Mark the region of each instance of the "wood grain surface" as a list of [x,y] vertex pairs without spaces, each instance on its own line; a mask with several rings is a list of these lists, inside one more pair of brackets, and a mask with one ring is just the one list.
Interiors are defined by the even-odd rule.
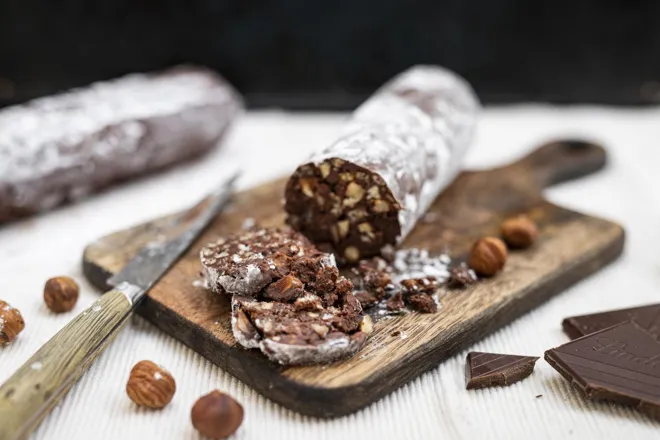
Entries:
[[[544,200],[541,194],[544,187],[594,172],[605,166],[605,151],[598,146],[573,142],[557,142],[542,146],[527,157],[505,167],[484,171],[462,173],[451,186],[438,197],[430,209],[436,220],[420,223],[402,246],[427,248],[431,253],[448,252],[454,259],[463,260],[475,239],[484,235],[498,235],[501,220],[513,214],[526,213],[539,223],[540,239],[531,249],[513,252],[503,272],[464,291],[454,291],[442,298],[442,307],[437,314],[412,314],[377,321],[367,345],[352,359],[324,366],[285,367],[269,362],[259,351],[242,349],[231,335],[229,301],[202,288],[198,250],[213,238],[238,231],[246,218],[253,218],[262,226],[282,225],[284,217],[281,202],[285,180],[275,181],[238,194],[230,207],[220,216],[182,259],[151,291],[137,311],[165,332],[173,336],[270,399],[300,413],[322,417],[332,417],[353,413],[434,367],[441,361],[463,349],[609,263],[621,254],[625,231],[616,224],[561,208]],[[159,236],[166,235],[173,217],[166,217],[100,239],[85,250],[83,261],[85,274],[93,284],[103,290],[108,276],[117,272],[140,247]],[[393,336],[394,331],[405,332],[408,338]]]
[[0,387],[0,440],[16,440],[26,438],[52,408],[85,371],[124,325],[131,311],[133,304],[126,292],[119,290],[111,290],[71,321],[43,346]]

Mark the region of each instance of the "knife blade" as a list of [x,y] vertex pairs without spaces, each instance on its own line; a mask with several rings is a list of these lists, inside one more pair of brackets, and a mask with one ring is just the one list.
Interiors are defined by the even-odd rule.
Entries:
[[120,272],[108,280],[108,284],[114,287],[69,323],[44,345],[0,387],[0,440],[16,440],[26,438],[87,369],[119,331],[146,294],[182,255],[229,201],[233,187],[239,173],[235,173],[194,207],[176,217],[172,224],[172,231],[165,240],[149,243],[137,253]]

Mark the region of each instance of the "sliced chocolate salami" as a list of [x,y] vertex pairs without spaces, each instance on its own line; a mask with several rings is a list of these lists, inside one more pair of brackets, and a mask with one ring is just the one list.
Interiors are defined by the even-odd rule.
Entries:
[[[268,285],[285,277],[294,270],[301,275],[301,283],[314,284],[317,277],[322,284],[324,277],[337,278],[338,272],[333,255],[319,252],[303,235],[290,229],[268,228],[264,229],[254,229],[219,240],[204,247],[200,252],[200,258],[208,284],[215,292],[252,296],[259,294],[267,295],[275,289],[261,291]],[[291,295],[297,290],[291,287]]]
[[209,70],[190,67],[179,67],[155,74],[135,74],[29,102],[25,104],[0,110],[0,222],[40,212],[77,199],[121,181],[136,177],[199,155],[213,148],[243,106],[240,96],[225,80]]
[[287,365],[293,365],[327,363],[352,356],[364,345],[368,334],[372,331],[371,317],[363,315],[360,304],[350,291],[339,294],[337,302],[329,306],[320,296],[307,292],[292,302],[266,301],[235,295],[232,300],[232,331],[237,341],[246,348],[259,348],[270,360]]
[[285,194],[285,208],[288,214],[287,222],[320,246],[330,246],[341,260],[351,263],[363,258],[380,254],[384,248],[396,245],[407,236],[437,196],[456,176],[472,138],[480,105],[468,83],[450,71],[435,66],[417,66],[399,75],[386,84],[356,110],[340,138],[297,169],[287,183]]

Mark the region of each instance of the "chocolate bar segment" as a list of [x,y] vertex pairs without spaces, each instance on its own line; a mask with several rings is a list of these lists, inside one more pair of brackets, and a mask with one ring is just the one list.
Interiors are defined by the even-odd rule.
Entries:
[[288,223],[319,245],[330,246],[340,260],[352,263],[364,258],[380,254],[384,247],[396,245],[408,235],[436,197],[455,177],[472,138],[479,104],[469,85],[460,77],[440,67],[417,66],[401,74],[386,84],[356,110],[341,137],[297,169],[288,182],[285,193],[285,206]]
[[627,322],[581,338],[545,352],[545,360],[586,397],[591,400],[605,400],[635,407],[655,418],[660,418],[660,343],[651,335],[632,322]]
[[599,313],[570,317],[563,320],[562,324],[564,332],[572,339],[576,339],[581,337],[613,326],[628,321],[633,321],[639,326],[657,338],[660,336],[660,304],[653,304],[645,306],[623,309],[613,310]]
[[466,377],[466,389],[476,389],[495,386],[506,386],[517,382],[529,376],[534,370],[535,362],[540,358],[536,357],[480,352],[471,352],[467,354],[465,375]]
[[199,155],[212,149],[243,106],[239,95],[225,80],[209,70],[190,67],[179,67],[155,74],[134,74],[111,81],[95,83],[87,87],[0,110],[0,222],[34,214],[83,197],[118,182],[143,175]]

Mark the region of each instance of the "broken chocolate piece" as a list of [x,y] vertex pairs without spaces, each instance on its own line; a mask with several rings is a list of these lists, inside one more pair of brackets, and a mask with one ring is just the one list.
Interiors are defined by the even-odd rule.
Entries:
[[371,293],[363,290],[359,290],[354,292],[354,296],[358,299],[363,309],[370,307],[378,303],[379,299]]
[[209,286],[216,292],[243,295],[255,295],[272,282],[284,277],[294,270],[297,274],[297,278],[305,284],[315,279],[316,272],[327,267],[331,271],[337,272],[335,261],[331,254],[322,254],[302,235],[289,229],[268,228],[270,229],[254,229],[219,240],[204,247],[200,252],[200,257]]
[[386,302],[386,308],[391,311],[401,311],[405,306],[403,299],[403,296],[401,292],[397,292],[389,298]]
[[331,245],[338,259],[350,263],[375,255],[400,243],[410,232],[442,189],[450,183],[459,171],[462,159],[470,143],[475,126],[479,103],[470,86],[454,73],[436,66],[419,66],[402,73],[387,83],[355,111],[344,132],[335,143],[313,156],[309,162],[298,167],[288,182],[285,191],[285,206],[288,224],[300,231],[318,245]]
[[628,321],[633,321],[642,328],[657,338],[660,336],[660,304],[652,304],[646,306],[624,309],[613,310],[592,314],[583,315],[566,318],[562,321],[563,330],[572,340],[613,326]]
[[626,322],[581,338],[545,352],[545,360],[586,397],[591,400],[606,400],[634,407],[660,420],[660,342],[633,322]]
[[414,294],[411,294],[404,297],[407,305],[412,309],[419,312],[424,313],[435,313],[438,307],[436,302],[431,295],[422,293],[418,293]]
[[529,376],[534,370],[535,363],[539,358],[535,357],[501,354],[478,352],[471,352],[467,354],[465,374],[466,380],[466,389],[476,389],[495,386],[506,386],[517,382]]
[[207,69],[181,66],[159,73],[130,75],[110,81],[98,82],[87,86],[0,110],[0,223],[48,210],[63,204],[76,201],[117,183],[142,176],[204,154],[213,149],[229,126],[240,113],[242,100],[236,90],[217,74]]
[[453,288],[464,288],[477,282],[477,278],[476,273],[465,265],[461,265],[451,269],[450,274],[446,282],[448,287]]

